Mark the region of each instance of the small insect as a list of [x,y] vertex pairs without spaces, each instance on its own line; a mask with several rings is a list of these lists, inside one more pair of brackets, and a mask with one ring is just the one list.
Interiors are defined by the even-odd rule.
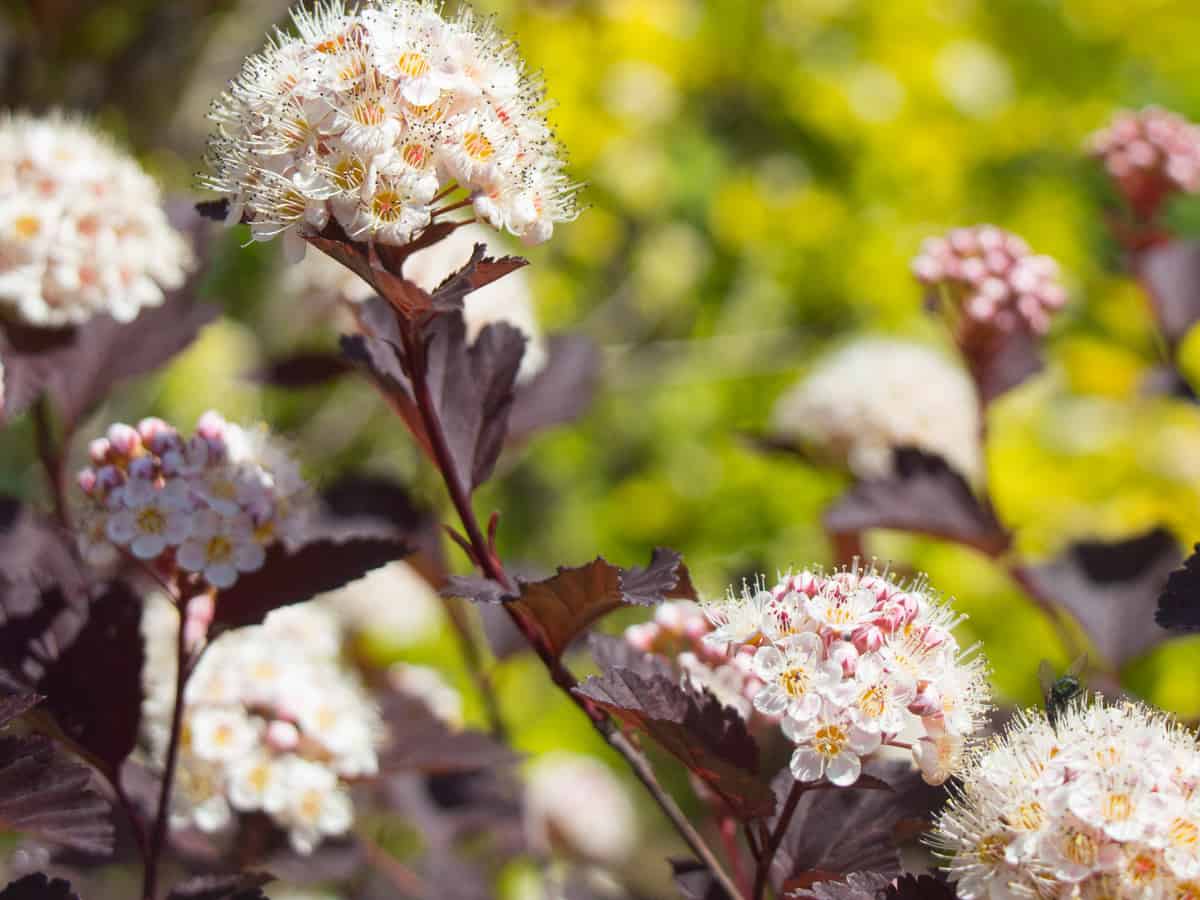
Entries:
[[1038,675],[1042,689],[1047,718],[1052,727],[1057,727],[1059,717],[1073,699],[1082,695],[1085,691],[1080,675],[1086,668],[1087,662],[1086,655],[1082,655],[1075,660],[1064,674],[1060,676],[1055,675],[1054,669],[1048,661],[1044,660],[1039,664]]

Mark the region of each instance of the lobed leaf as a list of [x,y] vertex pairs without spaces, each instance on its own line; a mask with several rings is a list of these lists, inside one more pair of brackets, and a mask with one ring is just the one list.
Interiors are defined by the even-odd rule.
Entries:
[[540,431],[576,420],[591,406],[600,380],[601,356],[595,344],[585,336],[574,334],[557,334],[548,339],[546,366],[526,383],[517,385],[508,426],[508,438],[510,442],[524,441]]
[[727,892],[717,881],[703,863],[689,859],[673,859],[668,861],[672,868],[673,879],[681,897],[685,900],[732,900]]
[[965,340],[961,347],[965,361],[974,381],[982,404],[986,407],[1003,394],[1011,390],[1042,370],[1044,363],[1040,347],[1040,337],[1023,328],[1017,328],[1009,332],[981,329],[978,336]]
[[405,539],[376,530],[365,533],[346,528],[336,529],[326,525],[307,537],[306,541],[294,546],[278,542],[267,550],[265,563],[258,571],[241,574],[233,586],[219,593],[212,628],[213,636],[225,630],[259,624],[271,610],[308,600],[319,594],[337,589],[390,562],[403,558],[413,550]]
[[723,800],[733,815],[746,821],[770,815],[776,805],[771,788],[759,777],[759,755],[757,745],[740,716],[707,692],[698,693],[682,688],[675,679],[659,675],[646,677],[625,669],[614,669],[587,679],[575,692],[629,726],[645,732],[667,751],[677,758]]
[[471,730],[453,730],[434,714],[421,699],[396,691],[389,691],[380,699],[381,712],[388,731],[388,738],[380,754],[381,770],[386,773],[405,772],[421,772],[427,774],[470,772],[512,765],[519,761],[519,756],[506,746],[484,733]]
[[498,258],[486,257],[486,245],[477,243],[469,260],[457,271],[449,275],[434,291],[432,296],[434,308],[443,310],[462,309],[465,298],[468,294],[483,287],[529,264],[527,259],[514,256]]
[[799,888],[795,893],[788,895],[798,900],[878,900],[893,880],[890,876],[872,872],[856,872],[845,876],[844,880],[830,880],[817,882],[806,888]]
[[274,876],[263,873],[243,872],[231,875],[209,875],[195,877],[174,886],[168,895],[167,900],[268,900],[267,896],[262,890],[262,886],[274,880]]
[[1150,296],[1151,302],[1160,330],[1171,346],[1177,345],[1200,319],[1200,241],[1173,241],[1162,246],[1149,249],[1140,254],[1138,268],[1141,279]]
[[[461,314],[455,312],[435,318],[424,327],[426,374],[432,405],[440,423],[453,470],[445,474],[467,494],[490,476],[504,443],[509,411],[513,402],[515,379],[525,347],[525,338],[519,330],[501,322],[485,326],[472,344],[466,341],[466,327]],[[407,360],[402,347],[385,338],[360,335],[342,337],[343,353],[366,372],[403,418],[425,451],[433,457],[434,443],[417,408]]]
[[893,529],[928,535],[967,545],[993,556],[1002,553],[1009,547],[1011,540],[987,501],[976,496],[962,476],[940,457],[914,448],[901,448],[895,451],[895,475],[858,482],[825,513],[825,527],[833,535],[850,534],[873,528]]
[[[810,790],[801,797],[771,869],[772,881],[786,890],[808,889],[819,882],[839,880],[854,872],[868,871],[889,877],[899,874],[900,866],[896,837],[897,829],[913,819],[925,820],[944,798],[944,789],[928,786],[909,764],[894,762],[885,762],[873,768],[872,775],[886,783],[892,790],[826,787]],[[790,772],[785,768],[772,783],[780,805],[795,782]]]
[[1159,596],[1155,619],[1158,625],[1164,628],[1186,631],[1200,630],[1200,544],[1197,543],[1181,567],[1170,573]]
[[941,878],[926,874],[919,875],[905,874],[881,892],[881,900],[954,900],[958,896],[954,886]]
[[1166,637],[1154,619],[1155,608],[1172,572],[1182,562],[1182,554],[1172,535],[1164,529],[1156,528],[1130,539],[1113,542],[1087,541],[1074,544],[1059,558],[1048,564],[1024,567],[1024,572],[1040,593],[1053,599],[1072,614],[1102,656],[1117,668],[1149,650]]
[[658,676],[666,678],[674,678],[676,674],[670,662],[664,657],[657,654],[642,652],[623,639],[606,634],[594,633],[588,636],[588,648],[595,662],[602,672],[614,669],[623,669],[647,678]]
[[472,576],[451,576],[443,593],[485,603],[508,603],[524,621],[537,631],[543,646],[560,656],[576,638],[600,618],[616,609],[629,605],[654,605],[670,598],[695,598],[695,590],[678,553],[664,548],[656,548],[647,567],[622,569],[600,558],[580,567],[559,567],[557,575],[533,582],[516,577],[517,594],[510,594],[494,582]]
[[92,773],[86,767],[65,757],[48,738],[39,735],[19,736],[0,736],[0,829],[22,832],[42,840],[89,854],[106,855],[113,849],[114,833],[107,802],[92,788]]
[[73,890],[69,882],[56,878],[52,879],[44,873],[32,873],[8,884],[0,893],[0,900],[81,900]]

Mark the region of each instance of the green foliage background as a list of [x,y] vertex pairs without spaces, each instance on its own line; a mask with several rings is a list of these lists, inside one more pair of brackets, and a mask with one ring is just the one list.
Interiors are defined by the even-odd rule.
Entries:
[[[581,425],[552,433],[507,458],[478,508],[501,511],[504,555],[544,565],[582,562],[598,552],[621,563],[642,562],[656,543],[681,549],[704,591],[718,592],[747,574],[830,560],[820,513],[847,483],[843,475],[756,453],[743,437],[764,427],[773,402],[822,352],[854,333],[879,331],[946,340],[925,316],[907,266],[922,237],[959,224],[995,221],[1061,261],[1074,300],[1049,337],[1051,368],[992,409],[987,465],[1000,515],[1032,558],[1048,557],[1074,538],[1125,536],[1162,522],[1188,545],[1200,535],[1200,409],[1180,401],[1140,397],[1137,381],[1162,355],[1143,295],[1119,268],[1102,216],[1112,200],[1104,179],[1079,152],[1082,140],[1118,107],[1158,103],[1200,118],[1200,19],[1191,0],[866,0],[489,0],[476,5],[494,13],[548,82],[557,127],[586,190],[587,212],[530,255],[538,305],[547,329],[582,329],[604,346],[605,388]],[[7,4],[8,42],[27,48],[3,99],[12,106],[64,104],[89,110],[172,188],[187,192],[202,149],[206,103],[284,8],[279,2],[99,3],[72,17],[72,0]],[[229,316],[157,381],[128,388],[98,420],[156,412],[184,422],[213,406],[233,417],[264,418],[293,439],[318,481],[353,466],[400,473],[438,503],[441,497],[402,430],[363,383],[292,396],[257,388],[239,377],[263,358],[294,346],[333,344],[329,323],[297,328],[275,246],[240,247],[243,235],[230,233],[213,264],[206,288]],[[998,569],[969,551],[883,534],[870,542],[878,556],[922,569],[972,617],[964,628],[987,649],[1002,701],[1034,702],[1038,659],[1068,662],[1045,618]],[[516,659],[497,672],[521,749],[598,748],[589,728],[527,661]],[[1196,643],[1183,639],[1132,665],[1126,685],[1175,712],[1200,717]],[[1,456],[4,487],[29,492],[36,486],[20,427],[7,435]],[[466,689],[455,645],[449,638],[406,654],[449,670]],[[1200,203],[1179,201],[1171,214],[1183,232],[1200,232]],[[1200,374],[1200,345],[1184,353],[1189,371]]]

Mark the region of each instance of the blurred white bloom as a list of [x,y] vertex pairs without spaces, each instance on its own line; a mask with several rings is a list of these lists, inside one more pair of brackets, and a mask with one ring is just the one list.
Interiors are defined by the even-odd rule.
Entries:
[[970,116],[985,117],[994,114],[1010,102],[1013,95],[1013,80],[1010,65],[1004,57],[989,45],[976,41],[965,40],[952,42],[938,53],[935,62],[937,78],[943,94],[962,112]]
[[365,576],[335,591],[320,596],[317,601],[333,609],[348,629],[381,637],[394,647],[407,647],[428,640],[437,633],[445,618],[441,601],[429,582],[411,565],[403,561],[396,561],[374,570]]
[[808,570],[785,576],[769,591],[758,584],[705,607],[713,623],[740,622],[730,651],[753,651],[753,671],[760,685],[751,698],[757,712],[780,719],[784,734],[797,745],[790,764],[795,777],[808,782],[824,778],[837,785],[853,784],[861,772],[862,759],[888,743],[911,748],[925,780],[940,785],[962,764],[962,751],[980,727],[990,701],[985,666],[975,649],[961,650],[951,631],[962,619],[921,580],[901,586],[873,569],[855,569],[826,573]]
[[33,326],[57,327],[80,324],[101,312],[121,321],[131,321],[143,307],[161,305],[166,292],[181,286],[193,259],[186,241],[168,223],[157,184],[107,138],[82,123],[57,113],[41,119],[19,113],[0,116],[0,307]]
[[[484,327],[494,322],[507,323],[521,332],[527,340],[518,375],[518,383],[527,381],[543,369],[547,360],[546,344],[537,321],[530,282],[525,269],[519,269],[465,296],[464,315],[468,341],[473,341]],[[468,225],[455,230],[449,237],[411,255],[404,267],[404,276],[427,291],[433,291],[444,279],[467,263],[477,242],[488,246],[488,256],[506,256],[504,246],[498,243],[496,236],[480,225]]]
[[460,728],[464,725],[463,702],[461,694],[449,684],[438,670],[427,666],[398,662],[388,668],[388,681],[394,689],[421,700],[432,714],[453,728]]
[[920,344],[885,338],[868,337],[856,340],[819,361],[812,371],[776,403],[772,419],[774,430],[844,464],[861,479],[890,475],[894,448],[909,446],[940,455],[970,482],[977,482],[982,476],[982,451],[979,440],[980,421],[975,389],[968,375],[943,355]]
[[1040,711],[1024,711],[999,735],[972,753],[951,800],[938,819],[929,841],[949,858],[948,870],[965,900],[1022,896],[1065,898],[1178,898],[1198,896],[1200,883],[1200,808],[1195,791],[1200,781],[1200,757],[1194,735],[1160,712],[1131,702],[1107,706],[1101,698],[1074,703],[1052,727]]
[[263,427],[244,429],[211,412],[202,416],[192,437],[186,439],[163,420],[147,418],[133,428],[118,422],[88,446],[92,465],[79,473],[79,485],[85,495],[79,537],[85,555],[95,559],[106,544],[125,549],[140,559],[172,561],[183,570],[200,573],[213,588],[229,588],[242,572],[255,571],[263,565],[266,548],[278,539],[298,534],[309,513],[309,492],[296,463]]
[[305,254],[303,259],[285,270],[282,281],[282,288],[290,296],[317,294],[336,300],[342,300],[353,303],[365,302],[376,294],[369,284],[349,268],[343,265],[324,253]]
[[525,821],[528,840],[534,849],[542,853],[554,853],[602,866],[617,865],[629,856],[637,840],[637,826],[634,807],[625,786],[601,763],[589,756],[560,753],[554,753],[539,758],[528,770],[525,797]]
[[850,107],[856,116],[866,122],[876,123],[893,121],[902,110],[906,97],[905,88],[890,70],[876,65],[861,65],[854,70],[847,82],[847,94]]
[[[339,659],[341,631],[334,614],[310,602],[273,611],[261,625],[224,633],[208,647],[185,690],[184,732],[172,816],[173,827],[194,826],[205,832],[222,831],[233,824],[233,813],[263,812],[286,832],[297,852],[308,853],[326,836],[346,833],[354,817],[348,787],[351,779],[375,774],[382,722],[364,689]],[[144,674],[143,728],[152,761],[160,766],[166,754],[175,678],[174,648],[179,616],[164,599],[148,605],[143,624],[147,656]]]
[[616,116],[646,123],[660,122],[672,116],[678,108],[679,102],[678,92],[670,76],[659,67],[651,63],[633,60],[623,60],[609,67],[604,88],[606,104],[610,111]]
[[296,255],[303,253],[303,234],[319,231],[333,219],[354,239],[402,245],[432,222],[444,198],[461,188],[480,219],[536,244],[549,238],[556,223],[574,218],[576,186],[567,181],[556,141],[546,122],[544,90],[539,79],[527,71],[513,44],[468,9],[444,19],[440,4],[424,0],[368,0],[360,5],[328,0],[311,10],[298,6],[292,11],[293,33],[275,32],[261,53],[246,59],[240,75],[214,105],[211,117],[218,125],[210,144],[207,186],[230,197],[230,220],[249,219],[254,239],[266,240],[282,234]]

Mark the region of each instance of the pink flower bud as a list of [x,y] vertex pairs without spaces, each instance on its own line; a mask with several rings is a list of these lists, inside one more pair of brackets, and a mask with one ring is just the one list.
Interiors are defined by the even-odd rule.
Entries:
[[140,451],[142,444],[138,432],[132,427],[123,423],[115,423],[108,428],[107,437],[113,451],[123,457],[128,458],[133,456]]
[[653,623],[643,623],[630,626],[626,629],[624,636],[625,641],[636,649],[645,652],[651,652],[659,633],[659,627]]
[[195,433],[211,443],[224,444],[227,426],[225,419],[216,412],[210,410],[202,415],[197,423]]
[[206,638],[215,613],[215,601],[212,594],[204,593],[190,599],[186,606],[184,626],[184,640],[188,647],[198,647]]
[[130,478],[151,481],[157,477],[157,464],[155,458],[148,456],[142,456],[131,460],[127,468],[128,474]]
[[908,709],[915,714],[923,718],[928,717],[940,716],[942,712],[942,701],[940,691],[931,683],[926,683],[918,689],[916,696],[909,705]]
[[844,676],[850,677],[856,673],[859,656],[859,651],[852,643],[844,641],[837,641],[829,645],[828,656],[831,661],[841,666]]
[[117,467],[110,465],[104,465],[96,471],[96,481],[103,491],[108,492],[125,483],[125,475]]
[[859,626],[852,632],[851,641],[860,654],[878,651],[884,642],[884,635],[880,628],[874,625],[865,624]]
[[86,468],[79,471],[77,475],[77,483],[80,489],[86,494],[91,495],[95,489],[97,484],[97,479],[96,472],[90,468]]
[[268,726],[266,732],[266,743],[274,750],[278,752],[287,752],[296,748],[300,741],[300,733],[296,726],[290,722],[278,720],[272,720]]
[[109,441],[104,438],[97,438],[88,443],[88,448],[89,458],[93,464],[100,466],[109,461],[109,455],[111,448]]

